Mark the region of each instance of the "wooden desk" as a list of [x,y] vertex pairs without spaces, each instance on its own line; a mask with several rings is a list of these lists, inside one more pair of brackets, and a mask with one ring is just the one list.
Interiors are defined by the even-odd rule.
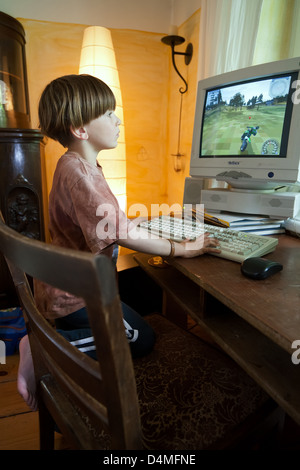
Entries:
[[207,255],[191,259],[176,258],[172,260],[172,266],[162,269],[153,267],[148,264],[149,255],[135,255],[136,261],[162,288],[166,296],[182,308],[183,312],[187,313],[213,338],[215,342],[239,364],[296,422],[300,425],[300,365],[294,365],[290,357],[294,351],[291,346],[294,340],[300,339],[300,240],[281,234],[276,251],[266,257],[283,263],[283,270],[265,280],[257,281],[245,277],[240,270],[241,264]]

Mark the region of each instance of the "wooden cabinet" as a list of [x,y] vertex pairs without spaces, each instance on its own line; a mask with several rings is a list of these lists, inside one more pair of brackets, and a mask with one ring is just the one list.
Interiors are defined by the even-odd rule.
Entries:
[[[31,129],[25,51],[25,33],[22,25],[15,19],[4,13],[0,12],[0,39],[1,43],[0,54],[0,208],[7,224],[19,232],[28,237],[45,240],[45,215],[47,208],[46,186],[43,137],[38,129]],[[14,288],[7,267],[2,257],[0,257],[0,309],[15,303]]]

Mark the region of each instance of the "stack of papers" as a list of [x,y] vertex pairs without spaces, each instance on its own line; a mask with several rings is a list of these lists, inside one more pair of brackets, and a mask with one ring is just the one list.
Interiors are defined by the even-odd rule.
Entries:
[[208,214],[213,218],[218,220],[224,227],[228,227],[235,230],[255,233],[259,235],[265,235],[285,233],[284,220],[272,219],[268,217],[262,216],[255,216],[242,214],[222,213],[220,214]]

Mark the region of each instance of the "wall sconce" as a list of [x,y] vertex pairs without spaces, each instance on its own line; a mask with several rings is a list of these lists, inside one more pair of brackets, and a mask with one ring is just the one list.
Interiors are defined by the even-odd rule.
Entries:
[[182,170],[182,158],[184,154],[180,152],[181,121],[182,111],[182,98],[183,94],[187,92],[188,88],[187,82],[181,74],[178,69],[175,60],[175,55],[181,55],[185,57],[185,63],[187,66],[191,62],[193,54],[193,46],[190,42],[187,46],[185,52],[176,51],[174,47],[184,43],[185,39],[177,34],[177,29],[174,25],[171,28],[171,34],[164,37],[161,40],[163,43],[171,47],[172,57],[172,63],[174,68],[176,72],[185,84],[185,88],[181,87],[179,89],[181,96],[180,104],[179,121],[178,138],[177,153],[171,155],[174,157],[174,171],[178,172]]
[[172,63],[176,72],[183,81],[185,85],[185,88],[180,87],[179,91],[182,95],[183,94],[188,91],[188,85],[186,81],[180,73],[176,65],[175,59],[175,55],[181,55],[185,56],[185,63],[187,66],[191,62],[193,54],[193,47],[191,43],[188,44],[186,48],[185,52],[183,52],[175,51],[175,46],[179,45],[185,42],[185,40],[183,37],[173,34],[172,35],[168,35],[162,38],[161,41],[165,44],[170,46],[171,47],[172,55]]
[[98,26],[91,26],[84,30],[80,60],[79,73],[92,75],[97,77],[106,83],[112,90],[116,99],[116,114],[122,122],[120,126],[120,136],[118,140],[118,145],[115,149],[105,150],[101,151],[101,164],[107,181],[112,191],[115,195],[122,209],[126,211],[126,156],[125,133],[123,112],[122,97],[118,71],[116,63],[115,54],[110,31],[106,28]]

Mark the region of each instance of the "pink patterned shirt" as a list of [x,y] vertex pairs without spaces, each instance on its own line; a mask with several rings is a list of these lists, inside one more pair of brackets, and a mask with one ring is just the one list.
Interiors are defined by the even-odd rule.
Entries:
[[[54,175],[53,183],[49,199],[49,229],[53,244],[60,246],[97,254],[102,253],[112,257],[113,245],[119,238],[126,237],[130,223],[125,214],[120,208],[104,177],[101,167],[93,165],[83,159],[76,152],[68,152],[59,159]],[[85,305],[83,300],[36,280],[34,286],[35,299],[38,307],[48,319],[52,319],[70,314],[81,308]]]

